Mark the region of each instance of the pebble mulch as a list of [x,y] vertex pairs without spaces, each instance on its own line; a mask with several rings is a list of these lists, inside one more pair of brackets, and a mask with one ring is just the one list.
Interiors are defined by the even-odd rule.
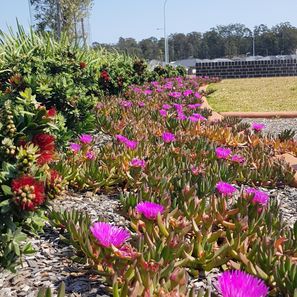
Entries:
[[256,119],[243,119],[243,122],[252,123],[256,122],[265,124],[266,128],[263,131],[264,133],[269,134],[277,135],[281,132],[286,129],[291,129],[296,131],[295,137],[293,138],[297,139],[297,118],[281,119],[258,119],[254,118]]

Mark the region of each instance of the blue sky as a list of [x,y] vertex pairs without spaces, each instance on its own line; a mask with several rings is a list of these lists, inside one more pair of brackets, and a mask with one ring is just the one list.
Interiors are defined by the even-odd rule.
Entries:
[[[271,26],[281,22],[289,21],[292,25],[297,26],[297,0],[251,0],[247,1],[237,0],[168,0],[167,5],[167,30],[169,34],[178,32],[187,33],[194,31],[204,32],[210,28],[218,25],[238,22],[242,23],[251,28],[254,26],[262,23]],[[94,0],[94,6],[92,10],[90,19],[91,31],[91,41],[95,41],[109,43],[115,43],[120,36],[127,37],[133,37],[138,40],[152,36],[161,37],[164,33],[156,28],[163,28],[163,0]],[[21,24],[28,28],[30,23],[28,4],[28,0],[22,0],[6,1],[2,0],[0,14],[0,29],[6,31],[7,25],[15,25],[17,17]]]

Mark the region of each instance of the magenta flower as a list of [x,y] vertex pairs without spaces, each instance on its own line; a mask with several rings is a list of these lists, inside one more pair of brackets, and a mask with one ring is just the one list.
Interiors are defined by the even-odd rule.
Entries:
[[173,105],[177,111],[178,112],[182,112],[183,110],[183,105],[181,104],[174,103]]
[[172,97],[176,99],[179,99],[182,95],[182,93],[180,92],[171,92],[167,94],[169,95],[168,96]]
[[167,115],[167,111],[164,109],[160,109],[159,112],[162,117],[166,117]]
[[143,215],[144,215],[145,218],[154,220],[155,219],[157,218],[158,214],[158,213],[162,214],[164,210],[164,206],[161,205],[156,203],[145,201],[146,202],[141,202],[137,204],[136,208],[135,208],[137,212]]
[[186,90],[183,92],[183,95],[187,97],[193,94],[193,91],[190,89]]
[[163,140],[165,143],[169,143],[174,141],[176,140],[175,135],[169,132],[164,132],[162,135]]
[[95,158],[95,153],[91,151],[88,151],[86,154],[86,158],[90,160],[94,160]]
[[86,144],[90,144],[91,143],[93,138],[92,137],[91,135],[87,134],[82,134],[79,139],[82,143]]
[[266,126],[264,124],[258,123],[253,123],[251,128],[256,132],[261,132]]
[[202,97],[202,95],[198,92],[197,91],[194,95],[197,99],[201,99]]
[[218,281],[218,289],[223,297],[266,297],[268,293],[268,288],[263,281],[253,276],[242,271],[225,271],[219,276]]
[[103,222],[95,222],[90,228],[91,231],[93,235],[97,240],[99,244],[105,247],[111,247],[111,244],[112,245],[116,247],[120,247],[123,243],[129,239],[131,235],[128,231],[123,228],[111,225],[111,224]]
[[167,104],[163,104],[162,109],[167,110],[169,110],[171,107],[171,105]]
[[178,111],[177,119],[180,120],[186,120],[187,118],[187,116],[182,112],[180,112]]
[[81,145],[76,143],[71,143],[70,146],[69,146],[72,151],[77,153],[78,152],[80,151],[81,147]]
[[135,93],[140,93],[141,91],[142,90],[138,87],[134,87],[133,90]]
[[146,89],[148,90],[144,90],[143,94],[146,95],[150,95],[154,92],[152,90]]
[[262,191],[253,188],[249,188],[244,191],[249,195],[253,197],[252,201],[255,203],[262,204],[260,205],[266,206],[268,203],[269,199],[269,195],[266,193]]
[[145,105],[145,103],[143,102],[139,102],[138,105],[140,107],[144,107]]
[[124,136],[122,135],[117,135],[115,136],[117,140],[123,144],[128,148],[133,150],[136,149],[138,143],[136,142],[138,141],[130,140]]
[[226,159],[231,155],[232,151],[231,149],[222,147],[218,147],[217,149],[216,147],[215,154],[216,152],[216,157],[220,159]]
[[216,190],[221,194],[224,196],[231,196],[236,192],[236,188],[230,184],[222,181],[221,181],[216,184]]
[[186,106],[190,109],[196,109],[202,106],[200,105],[202,104],[196,103],[194,104],[190,104]]
[[122,100],[120,103],[121,106],[127,108],[129,108],[133,106],[133,103],[130,101],[126,100]]
[[195,113],[193,115],[188,118],[191,122],[204,121],[206,121],[206,118],[203,116],[199,114]]
[[146,164],[145,160],[139,159],[140,158],[135,158],[131,160],[130,165],[130,166],[134,167],[138,167],[145,168]]
[[243,156],[236,154],[232,156],[231,161],[235,163],[242,164],[245,162],[245,158]]
[[164,85],[164,89],[167,89],[168,90],[173,88],[173,83],[172,82],[168,82]]

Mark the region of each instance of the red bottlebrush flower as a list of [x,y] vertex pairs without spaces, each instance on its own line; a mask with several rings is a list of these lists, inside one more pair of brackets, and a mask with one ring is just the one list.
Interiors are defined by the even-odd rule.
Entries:
[[46,134],[38,134],[34,136],[32,140],[32,143],[39,147],[41,151],[49,151],[53,152],[55,149],[55,139],[52,135]]
[[32,142],[34,144],[40,148],[39,152],[37,152],[41,155],[39,156],[37,162],[39,165],[43,165],[52,161],[54,156],[55,144],[55,139],[52,135],[46,134],[38,134],[33,137]]
[[110,81],[110,77],[108,72],[105,70],[104,69],[101,73],[100,78],[107,82]]
[[80,68],[83,69],[87,67],[87,64],[85,62],[81,61],[79,64]]
[[61,180],[61,176],[58,171],[57,171],[53,169],[51,170],[50,171],[50,180],[49,180],[51,185],[54,185],[57,180]]
[[57,111],[55,107],[51,107],[47,112],[47,117],[55,117],[57,113]]
[[44,187],[43,183],[37,180],[30,176],[23,176],[13,180],[11,186],[14,195],[13,199],[16,204],[19,205],[22,210],[31,211],[35,210],[37,206],[41,205],[44,201],[45,197],[44,191]]

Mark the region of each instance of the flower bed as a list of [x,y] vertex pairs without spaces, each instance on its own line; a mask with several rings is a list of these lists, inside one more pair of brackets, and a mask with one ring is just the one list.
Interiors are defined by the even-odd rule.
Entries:
[[[5,124],[1,128],[3,146],[9,143],[7,155],[2,161],[3,183],[0,209],[27,231],[25,222],[29,218],[31,223],[27,226],[38,231],[42,225],[39,221],[32,223],[32,217],[41,218],[36,208],[44,204],[46,197],[54,197],[62,191],[66,184],[78,191],[91,190],[95,192],[119,193],[123,212],[132,225],[129,230],[104,221],[93,222],[89,214],[76,211],[51,210],[48,214],[52,226],[61,231],[67,240],[77,251],[77,255],[105,278],[114,296],[206,296],[211,292],[196,291],[188,286],[189,280],[215,268],[225,271],[219,278],[216,288],[224,296],[249,296],[242,283],[253,285],[250,296],[262,296],[280,294],[287,296],[293,295],[296,288],[297,225],[291,228],[285,224],[279,214],[279,205],[257,186],[281,187],[291,182],[294,172],[289,165],[274,156],[286,152],[295,153],[296,143],[289,135],[276,138],[265,136],[261,131],[266,128],[255,123],[251,126],[236,119],[227,118],[219,122],[209,122],[210,110],[201,108],[202,98],[199,88],[203,85],[217,80],[209,78],[186,78],[177,77],[129,87],[120,97],[106,96],[96,105],[94,116],[98,129],[112,137],[104,146],[96,146],[95,137],[85,133],[70,142],[65,153],[57,155],[51,131],[55,129],[56,113],[39,105],[28,89],[16,102],[5,103]],[[13,260],[19,255],[14,244],[9,244],[2,240],[2,247],[12,247]],[[13,214],[17,209],[22,210],[22,221]],[[5,251],[0,257],[7,259]],[[23,252],[32,252],[28,247]]]

